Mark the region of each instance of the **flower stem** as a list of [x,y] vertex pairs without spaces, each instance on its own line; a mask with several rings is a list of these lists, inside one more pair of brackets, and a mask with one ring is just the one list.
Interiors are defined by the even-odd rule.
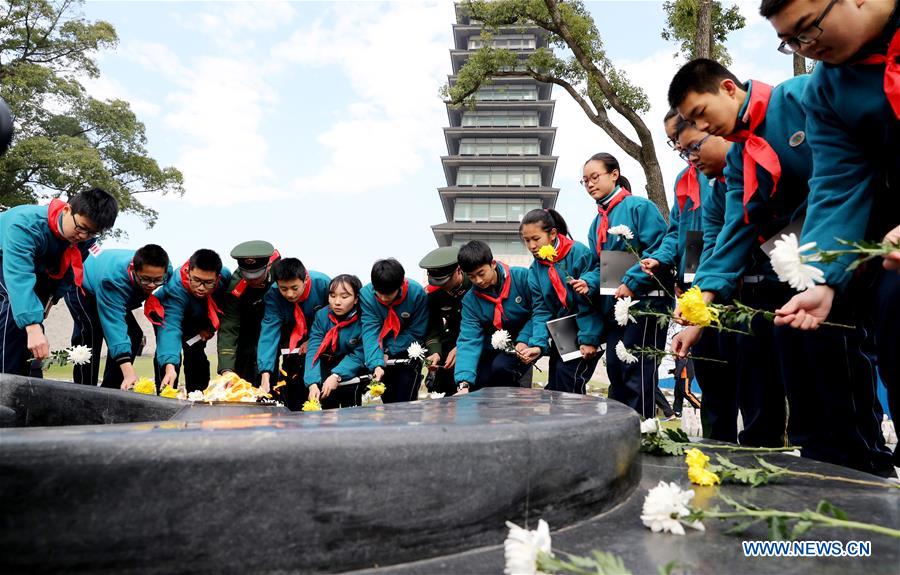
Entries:
[[889,483],[833,476],[810,472],[804,472],[787,469],[782,471],[770,473],[770,477],[775,477],[781,475],[789,475],[799,477],[803,477],[824,480],[836,481],[860,485],[872,486],[893,489],[900,489],[900,484],[893,484]]
[[822,526],[846,528],[873,532],[893,537],[900,538],[900,530],[893,529],[883,526],[854,521],[839,519],[816,512],[811,511],[797,512],[792,512],[777,510],[755,510],[738,505],[738,511],[730,512],[709,511],[699,510],[703,517],[722,519],[732,519],[750,517],[761,519],[778,518],[795,519],[801,521],[812,521]]
[[779,453],[793,451],[798,448],[794,446],[778,447],[756,447],[736,445],[725,445],[689,442],[684,445],[687,445],[708,449],[718,449],[733,452],[746,452],[769,453]]

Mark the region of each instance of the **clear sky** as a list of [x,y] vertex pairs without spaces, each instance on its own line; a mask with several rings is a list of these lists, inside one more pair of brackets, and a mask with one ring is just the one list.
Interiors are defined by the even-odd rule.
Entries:
[[[455,20],[452,2],[407,2],[87,2],[84,15],[113,23],[120,38],[118,48],[100,53],[101,79],[86,83],[96,98],[120,97],[128,100],[146,127],[149,151],[162,165],[178,167],[184,174],[186,192],[183,198],[143,197],[160,212],[158,224],[148,231],[136,217],[122,217],[119,224],[130,233],[123,245],[135,248],[152,241],[167,248],[176,267],[199,247],[216,249],[233,268],[227,255],[235,244],[248,239],[267,239],[284,255],[300,257],[308,267],[330,274],[355,273],[366,282],[374,259],[398,257],[412,277],[421,277],[417,261],[436,245],[429,225],[445,222],[436,188],[446,185],[439,157],[447,152],[442,129],[449,121],[438,91],[450,72],[451,27]],[[682,61],[675,57],[676,46],[661,39],[664,17],[662,2],[648,1],[588,2],[611,59],[648,93],[653,108],[644,119],[654,131],[670,199],[674,177],[683,165],[666,146],[662,126],[668,82]],[[557,136],[554,152],[559,158],[554,185],[561,189],[558,205],[577,240],[584,241],[596,208],[578,184],[584,159],[602,150],[616,155],[637,193],[644,194],[643,171],[594,126],[564,92],[554,90]],[[735,74],[775,84],[791,76],[791,58],[777,53],[774,30],[755,13],[759,0],[738,2],[749,24],[729,40]]]

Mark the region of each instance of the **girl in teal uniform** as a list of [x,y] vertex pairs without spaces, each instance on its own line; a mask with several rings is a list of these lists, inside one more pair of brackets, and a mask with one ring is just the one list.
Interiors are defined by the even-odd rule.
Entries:
[[[545,389],[573,393],[586,393],[586,385],[593,373],[599,360],[598,350],[603,326],[602,319],[592,306],[588,298],[575,292],[573,284],[594,269],[595,263],[590,250],[585,245],[569,238],[567,225],[559,213],[551,209],[538,209],[527,212],[518,229],[526,246],[535,258],[529,269],[529,284],[532,300],[532,335],[528,343],[529,348],[539,348],[541,352],[550,356],[548,382]],[[546,322],[575,314],[577,325],[577,341],[582,356],[564,362],[550,337]],[[596,273],[580,283],[590,291],[599,290]],[[542,247],[546,251],[551,245],[556,254],[552,262],[540,256]],[[523,356],[528,360],[536,359],[537,353],[534,349],[523,350]]]

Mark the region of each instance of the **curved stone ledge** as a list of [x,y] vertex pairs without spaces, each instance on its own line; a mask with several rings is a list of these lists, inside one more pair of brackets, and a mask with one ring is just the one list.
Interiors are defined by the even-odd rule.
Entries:
[[506,520],[543,517],[557,527],[571,524],[624,501],[640,480],[638,416],[620,404],[588,397],[524,389],[488,389],[456,398],[375,407],[293,414],[259,410],[254,414],[199,421],[168,420],[145,423],[0,430],[0,555],[5,571],[176,572],[333,572],[415,560],[503,542]]

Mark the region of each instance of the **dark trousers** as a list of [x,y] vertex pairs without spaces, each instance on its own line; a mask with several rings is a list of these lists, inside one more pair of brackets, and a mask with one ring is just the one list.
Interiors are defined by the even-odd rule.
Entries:
[[670,404],[661,389],[657,386],[655,393],[655,403],[657,407],[661,410],[666,418],[676,415],[676,412]]
[[738,417],[737,384],[733,359],[734,347],[734,334],[721,332],[708,327],[690,352],[695,356],[726,361],[724,364],[712,361],[697,360],[693,362],[697,380],[702,392],[701,419],[704,437],[720,441],[737,442],[737,421]]
[[674,411],[679,416],[683,410],[683,404],[686,399],[694,409],[701,408],[701,403],[691,390],[692,381],[682,377],[674,377],[674,403],[673,407]]
[[586,386],[594,372],[599,359],[599,355],[589,360],[578,358],[563,362],[554,344],[551,342],[549,357],[549,367],[548,382],[545,389],[570,393],[586,394]]
[[[455,381],[453,368],[448,369],[441,367],[436,370],[428,372],[425,379],[426,385],[429,392],[434,392],[443,393],[448,397],[454,395],[457,391],[457,386]],[[448,354],[453,348],[445,346],[441,349],[441,358],[439,365],[443,366]]]
[[666,341],[666,329],[659,327],[655,318],[644,316],[637,318],[636,324],[630,322],[625,326],[620,326],[613,321],[607,333],[606,350],[607,373],[610,381],[609,398],[617,400],[638,412],[642,418],[651,418],[655,416],[655,398],[658,385],[658,360],[656,356],[631,352],[639,358],[636,362],[629,364],[618,359],[615,349],[620,340],[628,350],[636,346],[664,349]]
[[[900,273],[888,270],[881,270],[881,275],[876,284],[874,303],[876,307],[873,311],[875,340],[878,359],[878,371],[888,393],[888,404],[896,429],[900,432]],[[893,461],[894,466],[900,467],[900,449],[895,447]]]
[[[186,316],[182,324],[182,361],[174,366],[179,375],[183,366],[185,387],[188,392],[207,389],[210,379],[211,367],[206,352],[206,341],[201,340],[189,346],[187,342],[198,335],[201,330],[210,328],[208,321],[205,317],[202,322],[198,322],[196,318]],[[154,355],[154,366],[157,382],[161,381],[165,373],[164,366],[160,366]],[[158,336],[158,326],[155,330]]]
[[422,363],[415,361],[408,365],[397,365],[385,366],[382,381],[385,385],[385,391],[382,397],[383,403],[393,403],[414,401],[418,399],[419,388],[422,380]]
[[[31,359],[31,354],[27,348],[27,334],[25,329],[19,327],[14,320],[13,313],[2,268],[2,259],[0,259],[0,373],[4,373],[20,375],[29,375],[33,377],[42,377],[41,362]],[[50,298],[50,282],[45,278],[38,276],[34,290],[42,304],[46,305]]]
[[[98,381],[100,357],[104,335],[97,308],[96,300],[93,295],[83,293],[75,286],[65,292],[65,301],[74,321],[71,345],[87,345],[91,350],[91,361],[73,368],[73,378],[76,383],[96,386]],[[124,314],[128,334],[131,344],[132,359],[140,355],[144,345],[144,334],[130,310]],[[122,385],[123,377],[120,367],[111,357],[107,357],[101,387],[118,388]]]
[[[276,369],[270,377],[270,389],[274,399],[283,403],[291,411],[300,411],[303,404],[308,398],[308,389],[303,382],[305,370],[305,354],[297,354],[288,354],[281,356],[280,370],[276,364]],[[284,381],[286,385],[274,389],[277,384]]]
[[488,387],[519,387],[519,383],[525,371],[530,370],[529,366],[518,360],[517,356],[496,350],[483,350],[477,368],[476,380],[472,386],[472,391]]

